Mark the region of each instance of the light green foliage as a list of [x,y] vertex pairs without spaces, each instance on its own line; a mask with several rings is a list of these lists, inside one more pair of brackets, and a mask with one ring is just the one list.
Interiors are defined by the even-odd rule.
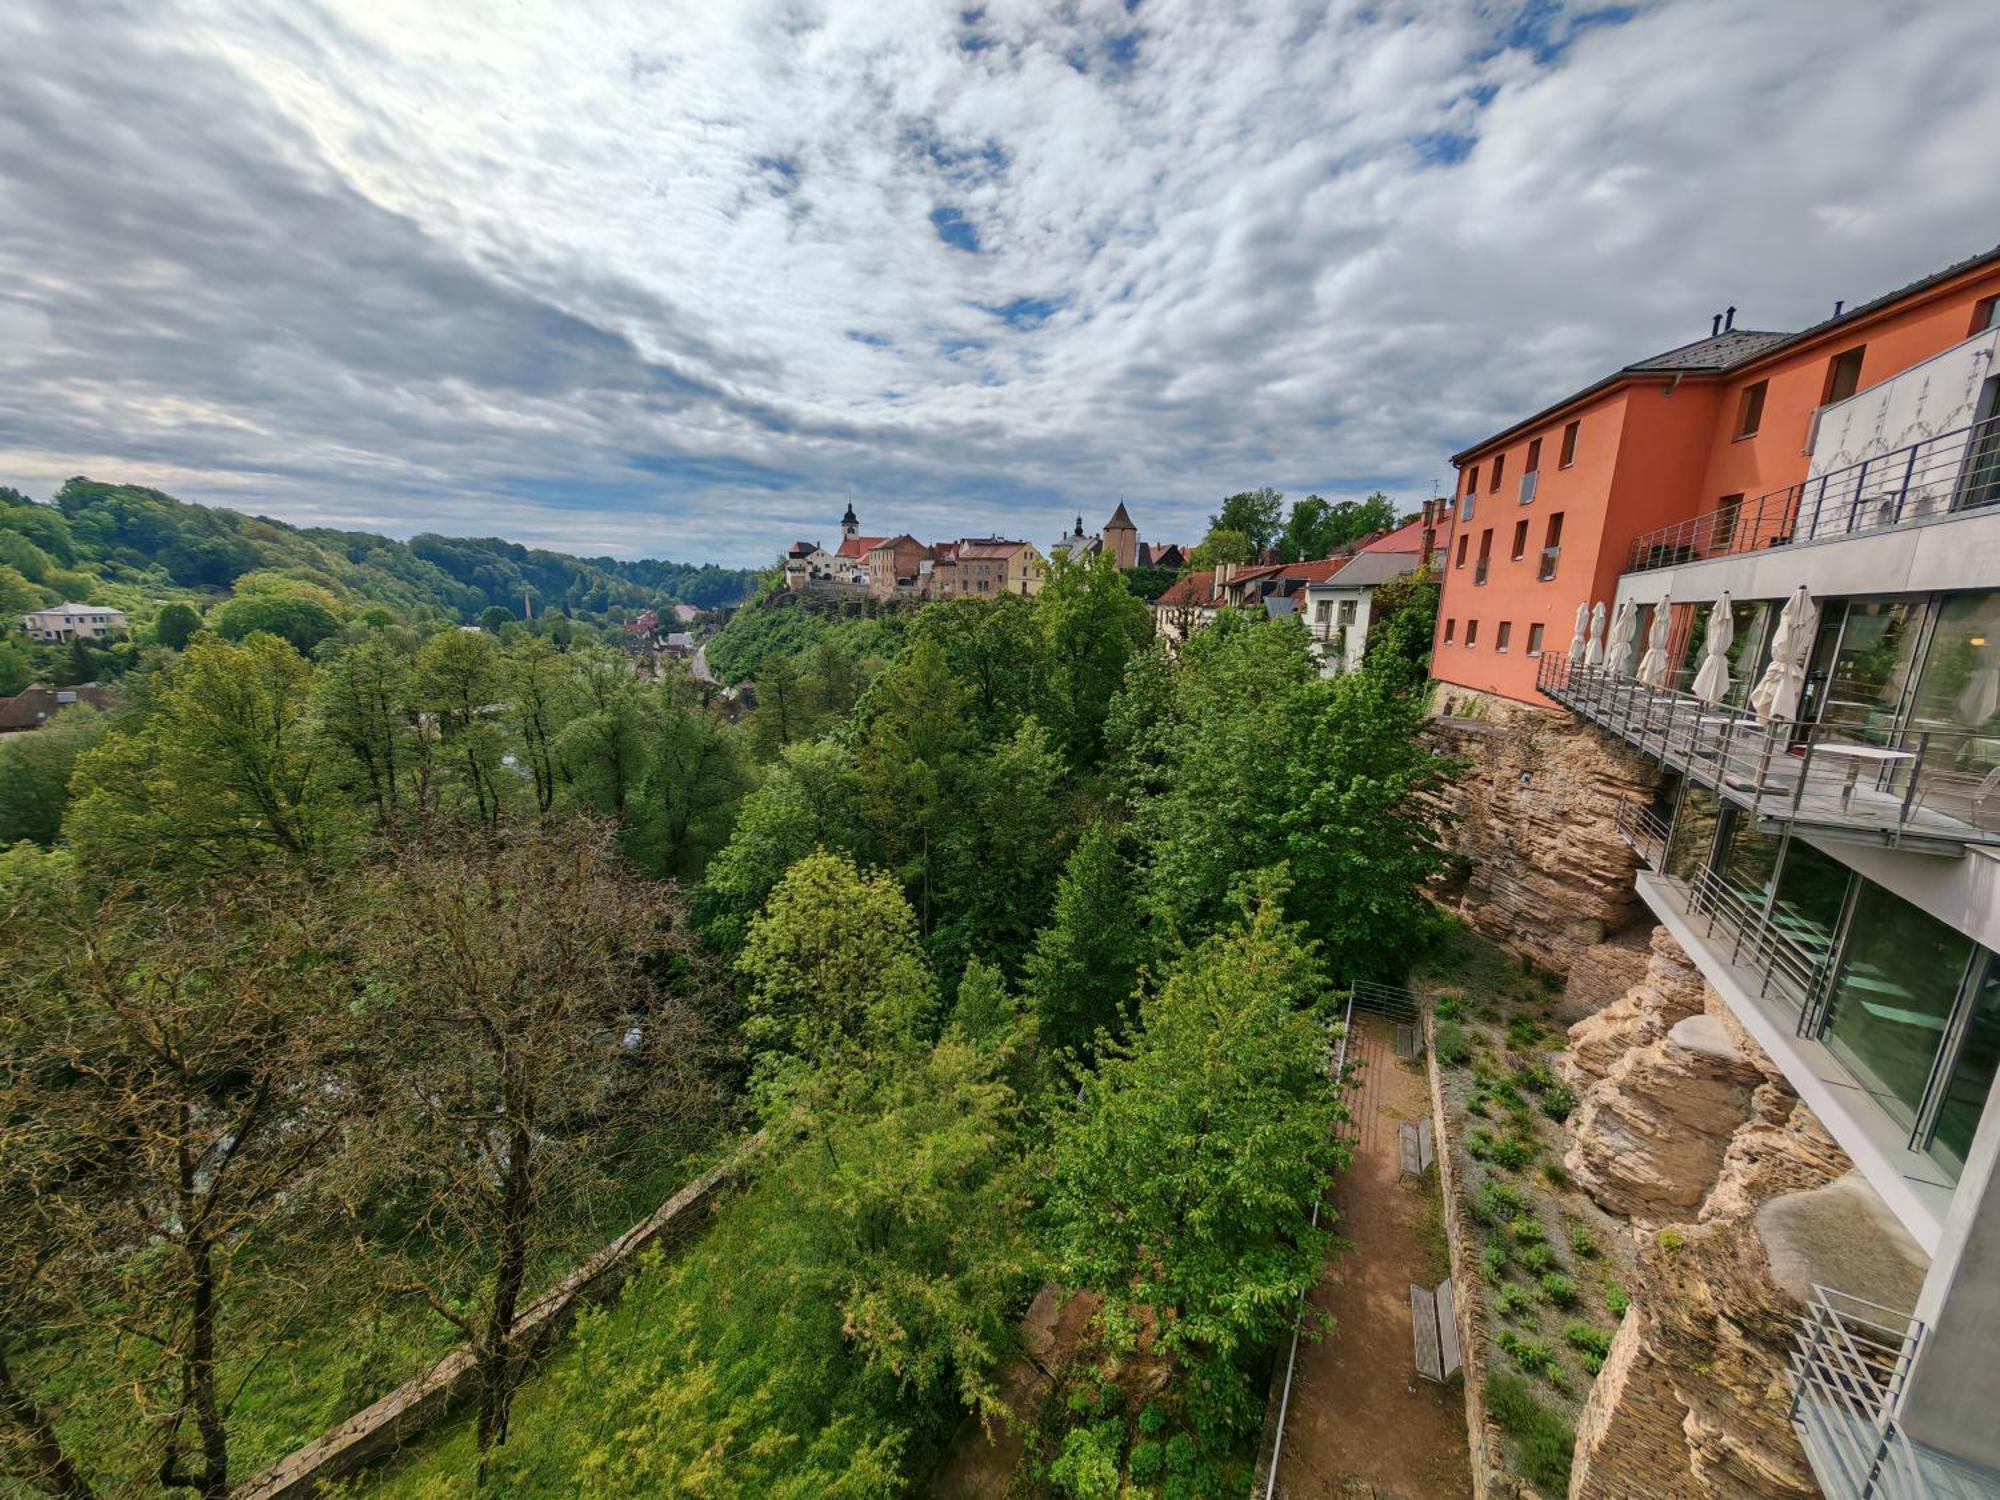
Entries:
[[755,1046],[827,1065],[862,1051],[906,1049],[928,1019],[936,1001],[934,981],[920,949],[912,912],[893,878],[864,874],[843,856],[818,851],[790,866],[750,925],[736,967],[747,981],[745,1034]]
[[415,702],[437,734],[437,762],[459,800],[482,822],[490,826],[498,822],[503,802],[502,759],[506,749],[498,715],[504,687],[498,646],[486,634],[448,629],[430,638],[416,657],[414,684]]
[[1562,1273],[1550,1271],[1541,1275],[1539,1283],[1543,1297],[1553,1306],[1566,1309],[1574,1306],[1579,1298],[1574,1279]]
[[1259,548],[1250,535],[1239,529],[1213,526],[1199,544],[1189,553],[1189,567],[1193,569],[1211,569],[1221,563],[1244,564],[1254,562],[1259,554]]
[[175,650],[183,650],[195,632],[202,627],[200,615],[190,604],[180,601],[174,601],[165,605],[154,619],[153,630],[155,642]]
[[239,644],[198,636],[172,670],[153,710],[134,731],[110,734],[80,759],[71,786],[76,799],[65,830],[85,864],[104,874],[144,868],[186,876],[237,868],[262,856],[318,854],[339,824],[340,814],[320,765],[311,709],[312,667],[287,642],[262,634]]
[[1277,537],[1284,498],[1283,494],[1267,486],[1253,491],[1239,492],[1226,498],[1217,514],[1210,518],[1211,531],[1231,531],[1244,535],[1258,553],[1273,545]]
[[433,745],[432,737],[417,730],[413,702],[412,643],[404,638],[374,634],[351,645],[328,648],[313,686],[318,733],[328,753],[328,773],[372,805],[378,826],[388,827],[406,806],[425,806]]
[[803,599],[780,592],[766,604],[738,610],[708,645],[706,659],[717,676],[731,684],[758,678],[773,657],[808,655],[821,643],[830,643],[852,662],[893,657],[901,646],[912,619],[907,606],[852,600]]
[[1073,850],[1062,875],[1050,924],[1041,931],[1025,968],[1043,1040],[1052,1046],[1090,1050],[1099,1029],[1115,1036],[1124,1031],[1121,1009],[1130,998],[1146,948],[1131,897],[1131,875],[1119,853],[1115,833],[1101,822],[1087,830]]
[[1416,573],[1390,580],[1376,590],[1371,603],[1370,626],[1364,665],[1367,671],[1390,678],[1397,686],[1420,691],[1426,682],[1440,599],[1440,585],[1426,563]]
[[1282,881],[1264,877],[1245,895],[1239,920],[1188,954],[1141,1010],[1142,1030],[1106,1052],[1075,1110],[1057,1121],[1047,1218],[1058,1274],[1067,1285],[1089,1289],[1105,1298],[1102,1319],[1115,1348],[1136,1336],[1142,1306],[1152,1311],[1159,1352],[1181,1362],[1200,1431],[1221,1432],[1254,1414],[1247,1356],[1291,1322],[1297,1295],[1317,1280],[1331,1230],[1310,1225],[1312,1208],[1343,1151],[1332,1134],[1338,1104],[1326,1071],[1326,1027],[1314,1008],[1324,999],[1324,975],[1303,935],[1282,917]]
[[54,843],[69,804],[70,780],[79,758],[102,739],[106,726],[104,716],[87,704],[79,703],[60,710],[37,731],[0,738],[0,848],[23,839],[46,845]]
[[1561,1492],[1568,1483],[1575,1433],[1560,1416],[1542,1404],[1526,1381],[1510,1373],[1493,1374],[1487,1385],[1487,1407],[1520,1455],[1519,1473],[1547,1493]]
[[320,599],[304,595],[261,591],[241,594],[222,605],[213,615],[213,627],[225,640],[240,641],[259,631],[282,638],[303,654],[309,654],[322,641],[337,633],[341,624],[336,614]]

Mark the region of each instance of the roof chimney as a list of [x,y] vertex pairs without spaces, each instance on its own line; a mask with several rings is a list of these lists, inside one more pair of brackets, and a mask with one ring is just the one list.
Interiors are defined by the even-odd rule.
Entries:
[[1718,336],[1721,330],[1722,314],[1719,312],[1712,317],[1711,338]]
[[1844,307],[1844,299],[1838,299],[1835,304],[1833,316],[1838,319],[1842,314]]
[[1733,330],[1734,318],[1737,310],[1735,306],[1731,305],[1726,309],[1724,327],[1724,331],[1728,331]]

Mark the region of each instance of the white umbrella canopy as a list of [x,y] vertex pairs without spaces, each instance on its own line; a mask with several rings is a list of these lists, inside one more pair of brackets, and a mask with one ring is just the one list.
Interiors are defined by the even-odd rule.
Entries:
[[1585,652],[1584,665],[1594,668],[1603,666],[1605,656],[1604,639],[1606,624],[1606,606],[1600,601],[1594,605],[1590,616],[1589,633]]
[[1606,650],[1606,667],[1611,673],[1621,676],[1631,676],[1637,623],[1637,606],[1629,600],[1619,606],[1613,618]]
[[1666,686],[1669,672],[1667,649],[1669,639],[1671,607],[1669,598],[1663,597],[1654,607],[1652,624],[1648,634],[1647,649],[1641,658],[1635,675],[1638,681],[1650,688],[1662,688]]
[[1802,584],[1780,614],[1773,640],[1770,663],[1749,697],[1749,704],[1763,721],[1790,719],[1796,716],[1804,684],[1808,657],[1817,626],[1818,610]]
[[1727,652],[1734,639],[1733,607],[1729,595],[1725,590],[1712,608],[1707,625],[1704,659],[1691,687],[1695,695],[1710,704],[1719,703],[1729,691],[1731,680]]
[[1568,651],[1569,661],[1579,664],[1584,660],[1588,638],[1590,609],[1587,601],[1578,605],[1575,618],[1573,634]]

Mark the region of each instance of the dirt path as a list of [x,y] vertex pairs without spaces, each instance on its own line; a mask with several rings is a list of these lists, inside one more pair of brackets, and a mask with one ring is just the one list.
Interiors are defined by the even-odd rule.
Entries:
[[1398,1125],[1429,1113],[1429,1093],[1421,1063],[1403,1063],[1394,1058],[1392,1024],[1378,1017],[1357,1014],[1350,1049],[1361,1064],[1352,1102],[1356,1132],[1352,1165],[1335,1186],[1336,1228],[1351,1247],[1331,1263],[1311,1299],[1332,1313],[1335,1324],[1320,1343],[1301,1343],[1278,1469],[1277,1495],[1289,1500],[1354,1497],[1403,1500],[1463,1500],[1471,1493],[1462,1386],[1457,1379],[1440,1388],[1414,1375],[1408,1287],[1443,1279],[1432,1183],[1405,1182],[1400,1175]]

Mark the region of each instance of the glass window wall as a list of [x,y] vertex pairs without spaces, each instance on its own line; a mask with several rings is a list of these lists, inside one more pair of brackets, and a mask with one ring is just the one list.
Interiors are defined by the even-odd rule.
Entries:
[[1929,1153],[1956,1174],[1962,1170],[1986,1104],[2000,1063],[2000,961],[1989,959],[1983,981],[1974,996],[1963,1039],[1939,1106]]
[[1705,788],[1691,782],[1685,784],[1673,826],[1666,857],[1666,875],[1684,882],[1693,882],[1707,868],[1721,809],[1717,796]]

